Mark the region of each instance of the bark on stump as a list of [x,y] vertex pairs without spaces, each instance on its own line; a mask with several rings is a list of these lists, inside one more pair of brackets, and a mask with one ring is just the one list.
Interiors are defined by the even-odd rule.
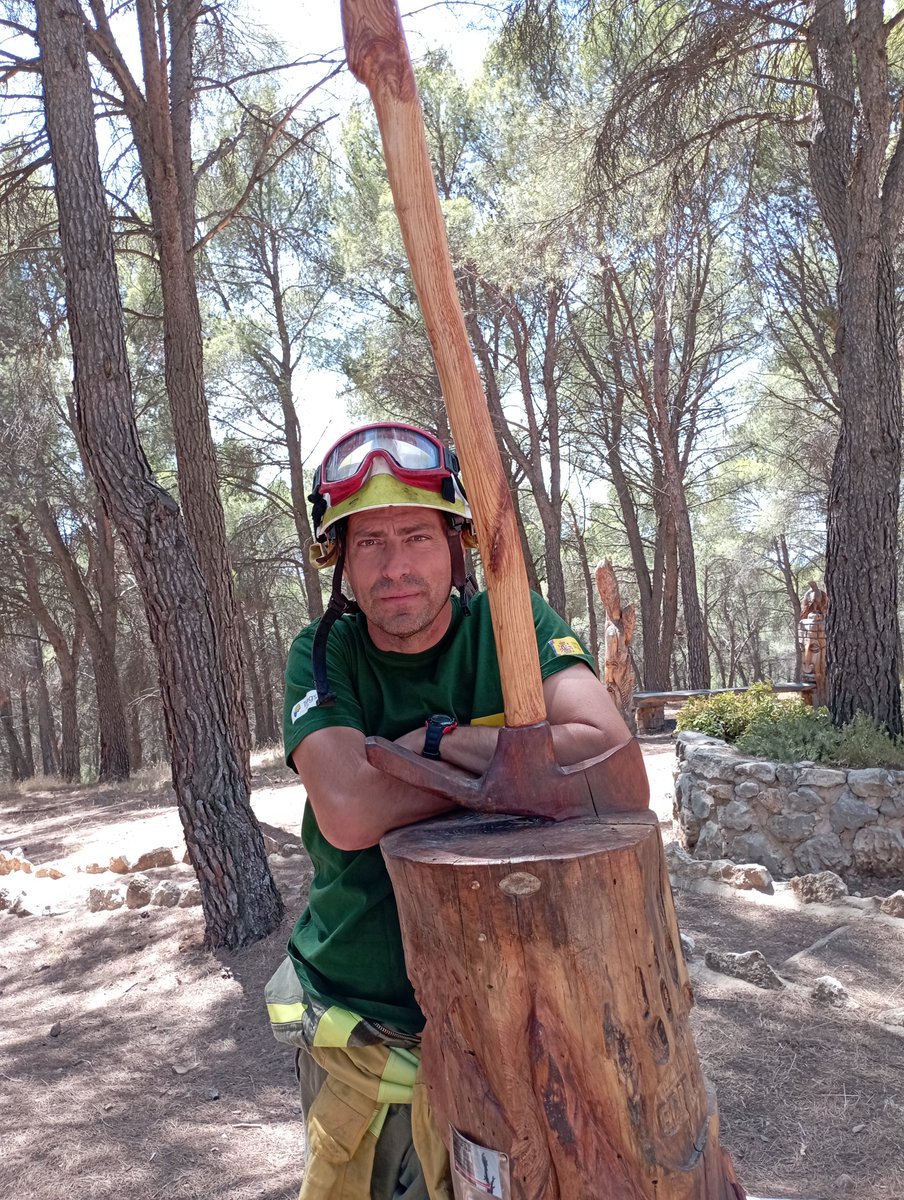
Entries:
[[445,1138],[450,1124],[472,1140],[509,1156],[513,1200],[736,1200],[743,1197],[728,1156],[720,1149],[715,1099],[703,1078],[687,1017],[694,998],[680,948],[677,923],[655,815],[646,813],[601,820],[589,818],[553,824],[538,820],[468,814],[412,826],[387,835],[381,843],[397,897],[409,971],[427,1019],[422,1054],[436,1118]]

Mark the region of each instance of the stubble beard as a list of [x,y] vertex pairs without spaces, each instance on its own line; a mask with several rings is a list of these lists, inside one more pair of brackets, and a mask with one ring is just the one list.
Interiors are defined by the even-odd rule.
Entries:
[[432,590],[424,579],[412,578],[401,581],[404,586],[416,589],[421,594],[410,602],[413,606],[398,612],[393,612],[391,606],[381,604],[380,592],[397,590],[400,584],[375,585],[370,591],[367,604],[362,606],[369,625],[373,626],[388,636],[401,641],[406,641],[414,638],[429,628],[439,615],[448,599],[448,594],[439,595]]

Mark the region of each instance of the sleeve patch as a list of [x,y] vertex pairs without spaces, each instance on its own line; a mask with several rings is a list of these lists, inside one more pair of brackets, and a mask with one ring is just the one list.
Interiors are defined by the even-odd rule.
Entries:
[[300,700],[295,704],[291,710],[291,719],[294,725],[308,710],[317,704],[318,698],[316,689],[312,689]]
[[556,657],[575,655],[584,657],[585,652],[576,638],[572,637],[551,638],[548,643]]

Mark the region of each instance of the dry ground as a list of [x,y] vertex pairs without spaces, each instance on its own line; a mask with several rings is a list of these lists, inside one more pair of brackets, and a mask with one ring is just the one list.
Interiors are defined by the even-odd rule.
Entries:
[[[167,784],[145,779],[120,788],[33,788],[0,796],[0,848],[25,847],[32,862],[57,861],[66,873],[61,880],[40,880],[16,873],[0,880],[13,893],[25,889],[33,917],[0,916],[0,1200],[161,1200],[165,1197],[288,1200],[297,1194],[304,1145],[289,1053],[271,1039],[261,998],[264,980],[279,958],[308,883],[308,863],[300,857],[270,859],[291,916],[269,940],[238,954],[203,952],[200,908],[87,912],[88,888],[122,882],[122,876],[79,874],[77,866],[180,842],[180,829]],[[676,894],[682,929],[697,941],[691,967],[697,999],[694,1021],[705,1070],[718,1089],[723,1135],[747,1188],[761,1196],[904,1200],[904,1037],[874,1020],[878,1011],[904,1004],[901,922],[856,920],[832,909],[796,910],[754,903],[733,892],[702,896]],[[273,757],[257,766],[254,805],[265,830],[278,841],[296,839],[304,795]],[[701,956],[707,949],[760,950],[792,986],[784,992],[764,992],[707,971]],[[672,746],[661,737],[644,746],[657,809],[666,822],[670,811]],[[824,972],[838,976],[859,1007],[835,1011],[808,999],[808,982]],[[191,869],[181,865],[148,874],[188,881]],[[822,949],[808,947],[844,926]]]

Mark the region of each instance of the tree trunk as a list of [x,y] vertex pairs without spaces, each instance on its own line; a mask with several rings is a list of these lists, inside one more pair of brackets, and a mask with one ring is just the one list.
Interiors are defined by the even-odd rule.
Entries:
[[0,684],[0,719],[9,754],[11,778],[13,782],[19,782],[28,777],[27,768],[21,744],[15,728],[10,689],[4,684]]
[[451,1126],[479,1145],[507,1156],[512,1200],[575,1200],[601,1196],[621,1200],[744,1200],[728,1157],[720,1148],[715,1100],[702,1075],[688,1019],[693,996],[682,954],[670,887],[654,814],[602,820],[582,819],[542,825],[542,838],[522,820],[472,817],[429,822],[390,833],[381,842],[398,902],[409,972],[427,1019],[421,1050],[434,1113],[443,1132]]
[[[901,379],[896,327],[896,288],[894,254],[904,215],[904,148],[896,105],[893,112],[886,43],[889,29],[880,0],[859,0],[850,19],[844,0],[827,0],[810,6],[807,42],[815,78],[812,138],[808,142],[812,185],[839,261],[835,361],[839,385],[840,429],[830,483],[827,522],[826,587],[829,599],[826,627],[829,706],[834,722],[841,724],[862,710],[895,736],[901,735],[900,646],[897,599],[899,489],[901,481]],[[889,152],[892,128],[896,145]]]
[[573,506],[569,501],[568,506],[577,547],[588,611],[589,638],[591,654],[596,662],[600,664],[600,655],[599,634],[596,607],[596,595],[593,576],[588,557],[585,537],[579,525]]
[[101,782],[128,779],[130,771],[128,730],[114,646],[110,641],[110,622],[96,615],[85,584],[46,501],[40,499],[35,506],[35,515],[65,582],[80,624],[84,631],[92,663],[97,701],[99,741],[98,775]]
[[122,322],[121,302],[99,164],[83,16],[76,0],[36,0],[47,128],[54,172],[75,375],[76,414],[89,465],[106,511],[118,530],[142,594],[157,659],[175,790],[190,857],[200,883],[208,946],[238,947],[267,935],[279,924],[284,908],[269,871],[260,830],[249,805],[246,778],[233,742],[227,691],[210,600],[175,502],[155,481],[138,440]]
[[261,648],[260,663],[260,670],[264,724],[263,734],[265,745],[273,745],[279,741],[279,732],[276,722],[273,698],[274,694],[270,668],[271,658],[267,651],[268,644],[266,635],[264,610],[262,606],[258,608],[256,623],[258,644]]
[[826,588],[829,598],[826,627],[829,708],[836,723],[848,722],[861,710],[898,737],[902,732],[897,582],[899,493],[901,465],[901,379],[897,349],[895,283],[890,245],[886,236],[881,246],[864,246],[862,255],[853,256],[839,283],[839,378],[841,429],[832,469],[827,522]]
[[37,623],[33,617],[29,620],[29,633],[28,640],[32,661],[32,674],[36,684],[37,696],[37,710],[42,771],[43,776],[54,776],[57,772],[56,735],[54,727],[53,714],[47,684],[42,651]]
[[159,260],[163,313],[165,387],[170,407],[176,455],[180,498],[193,548],[207,587],[227,682],[227,712],[243,771],[248,779],[250,742],[232,575],[228,551],[215,452],[204,388],[202,332],[192,250],[194,239],[194,189],[191,164],[192,49],[200,5],[197,0],[176,0],[165,8],[172,51],[169,81],[167,77],[167,48],[163,35],[163,8],[153,0],[139,0],[136,7],[146,100],[117,73],[124,95],[145,180]]
[[25,766],[25,778],[31,778],[35,776],[35,764],[33,751],[27,679],[23,674],[20,680],[20,691],[19,695],[22,729],[22,747]]
[[262,695],[260,681],[256,665],[256,656],[251,643],[249,628],[240,600],[237,611],[241,644],[247,666],[247,677],[252,697],[252,709],[254,718],[253,741],[254,748],[259,748],[265,743],[264,736],[264,719]]

